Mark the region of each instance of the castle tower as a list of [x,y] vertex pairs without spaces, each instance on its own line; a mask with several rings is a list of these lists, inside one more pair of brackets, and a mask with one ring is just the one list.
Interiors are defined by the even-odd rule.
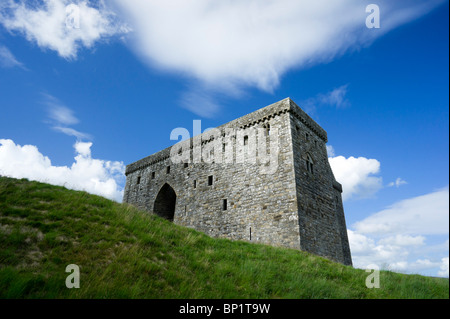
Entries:
[[328,161],[326,146],[327,133],[289,98],[282,100],[149,156],[127,166],[126,171],[127,177],[123,201],[157,214],[178,224],[193,228],[212,236],[255,242],[304,250],[347,265],[352,264],[341,195],[342,187],[335,179]]

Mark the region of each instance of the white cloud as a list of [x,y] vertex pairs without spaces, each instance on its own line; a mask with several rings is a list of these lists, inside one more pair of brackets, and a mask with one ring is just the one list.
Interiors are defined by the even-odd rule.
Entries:
[[322,104],[328,105],[335,106],[339,108],[348,106],[349,102],[346,98],[347,91],[348,85],[344,85],[342,86],[334,89],[326,94],[320,94],[317,96],[317,100]]
[[55,97],[48,94],[42,94],[45,99],[45,104],[47,105],[48,109],[49,118],[55,121],[56,123],[64,125],[71,125],[79,123],[79,120],[75,116],[73,111],[64,105]]
[[317,108],[321,106],[332,106],[338,108],[342,108],[347,107],[351,104],[346,97],[348,89],[348,83],[347,85],[343,85],[330,91],[331,92],[317,94],[316,96],[300,102],[300,105],[310,114],[314,114]]
[[88,1],[78,0],[79,1],[65,0],[44,0],[38,5],[37,1],[31,3],[23,0],[17,1],[8,0],[0,5],[0,23],[8,30],[12,32],[20,32],[30,41],[35,42],[39,47],[56,51],[61,57],[69,59],[76,58],[78,50],[82,47],[90,48],[98,41],[112,36],[119,33],[125,33],[130,30],[119,24],[114,14],[106,8],[102,1],[97,1],[96,6],[89,6]]
[[392,187],[394,186],[398,188],[399,187],[402,185],[406,184],[408,183],[401,178],[399,176],[394,182],[390,182],[388,185],[388,187]]
[[[449,231],[449,189],[448,187],[426,194],[397,202],[387,208],[353,224],[348,231],[350,246],[355,267],[364,268],[368,265],[374,263],[385,269],[409,273],[425,273],[429,275],[448,276],[448,253],[448,239],[442,244],[442,237],[448,237]],[[428,239],[433,244],[427,244]]]
[[[234,91],[250,85],[271,93],[279,84],[284,73],[289,70],[306,68],[319,63],[328,62],[349,51],[356,50],[371,43],[376,39],[396,27],[411,21],[425,14],[445,0],[428,1],[422,0],[414,2],[402,0],[396,1],[381,0],[376,3],[380,6],[382,24],[380,29],[368,29],[364,23],[368,13],[364,10],[371,1],[349,0],[336,1],[322,0],[310,1],[288,0],[264,0],[220,1],[198,0],[191,1],[177,0],[168,1],[162,0],[114,0],[119,10],[133,27],[132,44],[135,51],[141,59],[151,67],[186,75],[189,78],[197,80],[200,86],[206,84],[217,87],[225,91]],[[323,98],[322,103],[332,103],[341,107],[346,105],[342,88]]]
[[326,149],[327,151],[328,157],[334,157],[335,155],[335,151],[333,147],[334,146],[328,145],[326,145]]
[[437,245],[440,249],[435,252],[431,258],[421,258],[426,250],[434,250],[436,247],[425,245],[425,236],[402,236],[402,235],[387,237],[379,239],[366,235],[357,232],[349,229],[348,234],[353,263],[354,267],[364,269],[370,265],[376,264],[379,268],[404,273],[420,273],[424,274],[444,277],[448,277],[448,257],[444,258],[438,257],[444,255],[448,255],[448,250],[442,249],[441,245]]
[[74,145],[74,147],[76,152],[80,155],[84,157],[91,157],[91,148],[93,143],[92,142],[88,142],[82,143],[83,142],[79,142]]
[[359,157],[357,158],[353,157],[346,158],[342,156],[335,157],[329,157],[329,162],[337,181],[342,184],[343,188],[342,199],[347,200],[351,198],[367,198],[373,196],[378,190],[382,188],[382,178],[374,175],[380,173],[380,162],[375,159],[368,159],[364,157]]
[[449,276],[449,257],[445,257],[444,259],[443,257],[441,262],[442,262],[440,266],[440,271],[438,273],[439,276],[446,277],[448,278]]
[[[152,67],[184,75],[195,82],[201,89],[208,88],[203,94],[214,94],[218,90],[223,93],[236,94],[249,86],[272,92],[279,84],[284,73],[295,68],[301,69],[332,60],[346,53],[371,44],[374,40],[398,26],[424,15],[445,0],[394,1],[380,0],[376,3],[381,9],[381,29],[368,29],[365,24],[367,14],[365,8],[372,1],[348,0],[335,1],[263,0],[221,1],[199,0],[188,1],[180,0],[115,0],[106,2],[101,0],[44,0],[31,2],[23,0],[5,0],[0,5],[0,22],[8,31],[22,33],[28,40],[36,43],[39,47],[56,51],[61,56],[68,59],[76,58],[78,52],[82,47],[91,48],[98,42],[116,35],[127,35],[127,42],[143,61]],[[186,107],[199,115],[216,113],[219,106],[209,98],[203,97],[204,103]],[[322,103],[332,104],[341,107],[346,105],[344,86],[326,96],[319,97]],[[193,93],[189,92],[181,99],[184,107]],[[124,19],[129,21],[129,25],[123,24]]]
[[73,136],[77,138],[77,140],[90,139],[92,139],[92,136],[90,134],[81,132],[69,127],[55,126],[53,126],[52,129],[70,136]]
[[74,136],[79,140],[92,138],[90,134],[84,133],[77,130],[67,126],[79,123],[79,119],[75,116],[73,111],[52,95],[47,94],[43,94],[44,99],[43,103],[45,104],[47,108],[48,116],[52,129],[70,136]]
[[114,161],[108,161],[92,158],[90,149],[93,143],[76,142],[74,146],[76,152],[75,161],[70,166],[54,166],[49,158],[40,153],[37,147],[32,145],[17,146],[11,139],[0,139],[0,175],[18,178],[24,178],[66,187],[75,190],[82,190],[121,202],[123,194],[123,190],[120,184],[123,183],[125,167],[122,162]]
[[377,243],[376,240],[370,237],[348,229],[348,235],[352,257],[353,265],[358,268],[366,268],[368,265],[375,264],[382,268],[387,268],[392,264],[400,262],[404,262],[408,255],[408,249],[405,247],[392,244],[386,242],[384,243]]
[[424,195],[400,201],[383,210],[372,215],[354,224],[355,230],[362,234],[395,235],[407,235],[422,234],[420,235],[432,234],[436,235],[449,233],[449,191],[448,186],[446,188]]
[[401,246],[419,246],[424,245],[425,237],[420,235],[416,236],[405,235],[397,234],[398,235],[383,238],[377,242],[380,244],[390,245]]
[[7,47],[0,45],[0,67],[7,68],[19,67],[23,69],[26,69],[23,64],[16,59],[16,58]]
[[[380,6],[385,19],[382,32],[373,32],[365,26],[366,13],[365,8],[370,2],[355,0],[333,1],[321,0],[313,1],[282,0],[272,1],[224,1],[216,2],[201,0],[187,2],[182,0],[171,1],[117,0],[116,2],[134,24],[136,35],[136,46],[143,59],[154,65],[173,70],[185,72],[203,81],[214,81],[239,82],[256,86],[264,90],[271,90],[278,85],[281,74],[291,67],[300,67],[329,60],[376,37],[400,24],[408,22],[424,13],[417,10],[425,8],[403,2],[391,6],[388,1],[381,1]],[[394,21],[389,19],[390,14],[396,14],[398,18]],[[433,6],[428,1],[428,8]]]
[[200,116],[210,118],[217,114],[220,108],[214,99],[211,93],[206,91],[195,88],[193,88],[183,94],[180,101],[182,107],[187,109]]

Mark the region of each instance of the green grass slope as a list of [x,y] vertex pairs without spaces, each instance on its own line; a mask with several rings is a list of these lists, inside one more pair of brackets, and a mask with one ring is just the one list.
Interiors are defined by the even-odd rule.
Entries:
[[[449,280],[441,278],[432,278],[416,275],[406,275],[385,271],[380,273],[380,288],[367,289],[365,283],[368,274],[363,270],[341,265],[301,251],[228,240],[211,238],[202,233],[179,226],[125,204],[119,204],[97,196],[37,182],[0,177],[0,298],[449,298]],[[64,271],[68,264],[77,264],[80,269],[80,288],[67,289],[65,283],[68,274]]]

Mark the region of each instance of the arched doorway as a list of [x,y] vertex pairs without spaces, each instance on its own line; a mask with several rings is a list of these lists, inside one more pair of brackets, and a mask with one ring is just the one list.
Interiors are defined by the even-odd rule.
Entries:
[[176,201],[176,194],[172,187],[166,183],[160,190],[155,200],[154,205],[154,212],[161,217],[165,218],[173,222],[174,217]]

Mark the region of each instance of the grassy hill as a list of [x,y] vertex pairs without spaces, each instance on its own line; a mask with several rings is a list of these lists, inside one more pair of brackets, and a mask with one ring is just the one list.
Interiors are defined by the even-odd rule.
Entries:
[[[363,270],[341,265],[307,253],[295,250],[221,239],[213,239],[199,232],[179,226],[124,204],[119,204],[97,196],[37,182],[0,177],[0,298],[449,298],[449,279],[427,277],[416,275],[406,275],[385,271],[380,274],[380,288],[369,289],[364,285],[368,273]],[[64,270],[69,263],[80,266],[80,289],[66,289],[65,281],[68,274]]]

